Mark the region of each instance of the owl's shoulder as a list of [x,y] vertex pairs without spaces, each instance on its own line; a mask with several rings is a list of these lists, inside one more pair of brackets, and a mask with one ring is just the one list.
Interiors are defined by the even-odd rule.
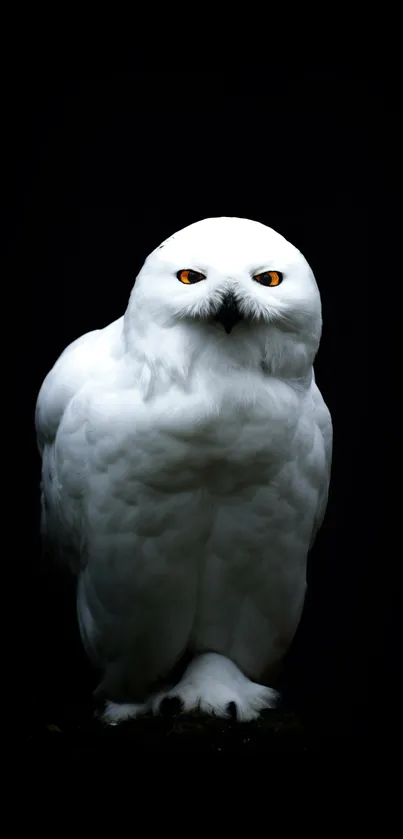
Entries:
[[35,409],[35,425],[39,450],[42,452],[44,446],[54,440],[61,421],[68,406],[81,389],[96,381],[100,376],[104,376],[107,369],[116,365],[116,361],[118,354],[118,347],[122,332],[122,318],[103,329],[88,332],[69,344],[61,354],[45,378],[39,392]]

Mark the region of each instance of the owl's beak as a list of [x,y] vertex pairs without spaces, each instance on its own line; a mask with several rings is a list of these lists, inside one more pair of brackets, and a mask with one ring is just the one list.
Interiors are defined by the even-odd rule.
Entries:
[[223,298],[221,307],[214,316],[214,320],[222,324],[227,334],[231,332],[236,323],[243,319],[243,316],[239,309],[235,297],[230,293]]

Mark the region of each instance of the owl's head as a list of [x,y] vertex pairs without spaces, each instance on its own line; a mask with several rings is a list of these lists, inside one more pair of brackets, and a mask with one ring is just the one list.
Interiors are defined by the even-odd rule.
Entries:
[[182,323],[202,337],[204,341],[220,341],[231,352],[241,343],[250,342],[259,335],[259,342],[274,342],[275,335],[278,347],[280,335],[308,344],[314,355],[319,344],[321,329],[321,303],[317,284],[308,263],[298,249],[272,229],[258,222],[240,218],[219,217],[205,219],[190,225],[167,239],[149,255],[136,279],[129,306],[139,326],[148,323],[168,328]]

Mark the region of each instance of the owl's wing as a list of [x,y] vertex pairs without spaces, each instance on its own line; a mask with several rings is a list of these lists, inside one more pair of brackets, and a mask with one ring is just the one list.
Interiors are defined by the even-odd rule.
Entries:
[[311,538],[310,548],[311,548],[323,521],[327,505],[331,471],[332,457],[333,432],[331,416],[326,404],[318,387],[313,378],[312,387],[312,392],[314,416],[324,450],[325,458],[324,466],[321,481],[318,503],[313,530]]
[[70,344],[62,353],[42,383],[37,399],[35,411],[35,424],[38,448],[42,457],[46,446],[53,444],[63,415],[70,401],[87,379],[91,371],[91,351],[101,330],[96,330],[82,336]]
[[76,572],[82,563],[81,537],[79,524],[80,512],[80,497],[69,497],[66,509],[66,495],[62,506],[60,494],[60,477],[58,473],[56,454],[56,444],[62,420],[72,400],[89,381],[96,379],[110,355],[110,348],[120,326],[119,320],[104,329],[89,332],[77,339],[64,350],[44,380],[38,395],[35,411],[35,425],[38,449],[42,460],[41,487],[41,533],[44,551],[50,553],[54,559],[70,566]]

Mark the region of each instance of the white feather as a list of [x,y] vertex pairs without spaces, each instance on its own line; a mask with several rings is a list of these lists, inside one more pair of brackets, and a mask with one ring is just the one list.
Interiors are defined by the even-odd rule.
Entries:
[[[248,719],[274,702],[271,690],[256,683],[281,661],[296,631],[304,601],[307,554],[325,513],[330,475],[332,440],[331,417],[314,380],[313,364],[322,332],[320,295],[311,270],[299,251],[273,230],[253,221],[218,217],[193,224],[171,237],[149,256],[136,280],[125,315],[104,329],[89,333],[68,346],[44,381],[37,400],[36,427],[42,462],[42,532],[56,553],[78,576],[78,612],[82,638],[89,655],[102,670],[100,691],[111,701],[104,718],[114,722],[157,706],[164,693],[154,687],[162,681],[167,695],[181,697],[187,710],[195,704],[219,714],[226,713],[224,701],[237,703],[239,718]],[[229,291],[233,293],[245,318],[229,334],[209,317]],[[169,683],[171,670],[184,654],[193,656],[189,678],[176,686]],[[260,286],[253,278],[256,273],[271,270],[283,272],[283,282],[275,288]],[[202,271],[206,279],[193,285],[182,285],[175,275],[181,268]]]

